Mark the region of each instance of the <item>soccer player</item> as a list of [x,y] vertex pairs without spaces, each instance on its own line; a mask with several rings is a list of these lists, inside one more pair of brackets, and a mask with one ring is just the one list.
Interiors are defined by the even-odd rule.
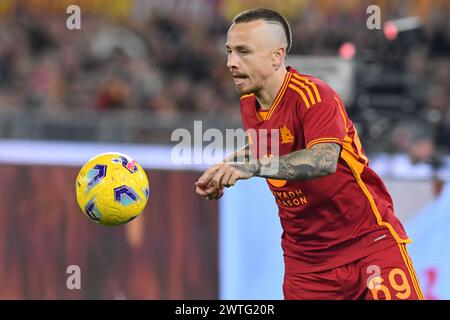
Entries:
[[[272,10],[259,8],[246,11],[237,15],[228,31],[226,47],[228,53],[227,66],[231,73],[237,90],[241,95],[240,105],[245,130],[257,132],[267,129],[268,135],[253,134],[244,149],[205,171],[195,184],[197,193],[209,199],[217,199],[222,196],[224,187],[234,186],[238,179],[265,177],[278,206],[283,231],[282,239],[285,267],[283,289],[284,299],[424,299],[405,245],[410,241],[402,225],[394,214],[392,200],[383,182],[370,167],[354,125],[347,115],[343,102],[337,93],[321,80],[285,66],[285,57],[292,43],[289,24],[283,16]],[[250,152],[253,158],[243,162],[230,162]],[[260,154],[266,148],[268,154]]]

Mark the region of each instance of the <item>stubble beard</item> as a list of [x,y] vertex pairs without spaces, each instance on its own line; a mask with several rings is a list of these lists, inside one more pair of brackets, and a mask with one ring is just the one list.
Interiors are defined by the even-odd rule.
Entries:
[[256,85],[251,86],[241,87],[237,85],[235,85],[235,87],[237,91],[241,96],[244,95],[251,94],[255,94],[261,90],[260,86]]

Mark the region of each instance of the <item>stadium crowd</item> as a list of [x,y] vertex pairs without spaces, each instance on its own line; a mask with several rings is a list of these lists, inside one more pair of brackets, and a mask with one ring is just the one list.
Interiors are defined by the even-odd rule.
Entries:
[[[65,26],[67,15],[31,12],[19,7],[10,14],[0,18],[0,110],[22,113],[77,113],[86,111],[111,112],[117,110],[143,110],[174,117],[193,112],[214,114],[238,119],[240,115],[237,96],[225,64],[226,52],[224,47],[226,32],[230,22],[229,17],[218,9],[222,1],[210,1],[207,14],[194,18],[182,10],[158,10],[157,6],[147,11],[137,9],[140,18],[114,19],[102,15],[82,14],[82,30],[68,30]],[[423,113],[417,115],[417,131],[427,125],[433,141],[443,150],[450,151],[450,62],[449,58],[450,30],[447,12],[430,4],[423,16],[425,40],[407,52],[403,58],[404,64],[398,71],[423,80],[425,86]],[[337,55],[342,42],[353,42],[357,49],[356,62],[364,48],[381,48],[386,41],[382,30],[370,30],[366,28],[367,2],[349,1],[353,6],[323,8],[318,3],[331,3],[328,1],[301,1],[306,4],[298,13],[289,15],[292,27],[294,44],[290,55]],[[383,21],[413,14],[403,0],[383,11]],[[400,148],[410,146],[411,126],[400,124],[394,143]],[[427,147],[421,147],[417,153],[425,152]]]

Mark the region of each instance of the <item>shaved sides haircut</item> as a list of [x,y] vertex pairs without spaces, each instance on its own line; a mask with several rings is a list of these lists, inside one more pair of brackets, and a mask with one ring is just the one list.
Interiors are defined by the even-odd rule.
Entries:
[[244,23],[258,20],[262,20],[271,23],[275,23],[279,24],[283,28],[286,39],[287,46],[286,53],[290,51],[292,44],[292,35],[290,27],[288,21],[279,13],[275,11],[265,8],[257,8],[255,9],[251,9],[240,13],[234,18],[232,22],[236,24],[240,23]]

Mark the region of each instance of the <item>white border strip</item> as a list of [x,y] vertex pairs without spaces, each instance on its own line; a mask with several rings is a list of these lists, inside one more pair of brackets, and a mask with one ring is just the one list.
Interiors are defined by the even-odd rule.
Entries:
[[0,139],[0,163],[9,164],[34,165],[56,165],[81,167],[91,158],[101,153],[108,152],[118,152],[127,154],[137,161],[143,167],[149,169],[174,170],[190,170],[201,171],[205,169],[208,165],[195,163],[176,165],[171,162],[171,151],[172,147],[167,145],[122,144],[83,142],[61,141],[51,141]]
[[[22,140],[10,139],[0,139],[0,163],[30,165],[56,165],[80,167],[93,157],[103,152],[119,152],[129,155],[145,168],[150,169],[173,170],[185,170],[204,171],[209,165],[197,159],[191,164],[174,164],[171,159],[171,145],[122,144],[87,142],[59,141]],[[433,172],[432,168],[426,164],[412,164],[408,157],[402,154],[389,155],[385,153],[369,156],[371,166],[380,176],[414,180],[430,179],[434,175],[450,181],[450,157],[445,158],[445,166],[437,172]],[[202,155],[201,150],[194,150],[193,155]]]

